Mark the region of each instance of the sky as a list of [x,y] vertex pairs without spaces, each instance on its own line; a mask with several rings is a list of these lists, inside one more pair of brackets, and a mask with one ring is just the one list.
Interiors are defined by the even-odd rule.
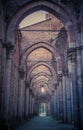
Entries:
[[19,28],[21,28],[34,24],[42,21],[45,20],[45,14],[48,12],[42,11],[38,11],[34,13],[32,13],[32,14],[27,16],[27,17],[23,19],[19,26]]

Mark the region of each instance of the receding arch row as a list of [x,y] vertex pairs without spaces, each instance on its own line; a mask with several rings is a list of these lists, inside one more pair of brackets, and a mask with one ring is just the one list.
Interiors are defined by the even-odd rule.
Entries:
[[[52,52],[49,51],[48,48],[40,47],[39,48],[32,50],[32,52],[27,56],[26,57],[26,61],[28,61],[32,59],[37,60],[37,59],[41,60],[38,58],[42,58],[40,59],[42,60],[46,58],[49,60],[51,60],[53,56]],[[37,43],[32,43],[35,45]],[[44,44],[48,44],[50,43],[46,43]],[[36,54],[36,58],[35,56]],[[42,42],[41,41],[41,43],[42,43]],[[32,46],[32,48],[33,48],[33,47]],[[41,55],[40,56],[40,54],[41,54]],[[48,56],[49,56],[49,57],[48,58]]]
[[41,81],[45,81],[46,83],[50,80],[48,79],[49,80],[41,79],[40,80],[36,80],[33,82],[31,82],[30,87],[32,88],[34,84],[40,83]]
[[60,56],[58,51],[57,48],[51,45],[50,44],[50,43],[43,42],[39,42],[37,43],[32,44],[34,45],[30,45],[29,48],[27,44],[26,48],[21,52],[21,64],[22,64],[27,61],[27,58],[29,55],[31,53],[35,50],[39,48],[43,48],[49,51],[50,53],[51,51],[51,53],[54,57],[57,62],[58,57],[60,60]]
[[41,76],[47,77],[47,78],[53,82],[55,79],[54,80],[53,76],[51,76],[43,72],[43,73],[36,74],[33,78],[32,77],[31,83],[33,83],[35,79]]
[[41,64],[41,65],[36,66],[32,71],[30,75],[31,76],[33,77],[35,74],[43,72],[46,72],[47,74],[51,74],[51,70],[45,65]]
[[44,62],[41,62],[37,63],[31,67],[31,70],[30,68],[27,74],[27,80],[28,80],[30,76],[32,71],[37,67],[43,65],[47,67],[51,73],[51,75],[53,75],[56,79],[56,73],[54,69],[53,70],[53,66]]
[[[41,95],[42,95],[41,91],[39,87],[36,87],[35,92],[35,96],[36,96],[38,92],[40,96]],[[47,85],[45,85],[45,89],[46,93],[50,93],[48,94],[52,95],[52,91],[49,89]]]
[[30,86],[32,89],[35,84],[36,84],[36,85],[41,83],[42,82],[48,83],[49,82],[43,79],[42,79],[38,81],[35,81],[32,86],[30,84]]
[[[22,56],[26,57],[25,58],[25,59],[22,58],[22,62],[20,63],[24,64],[24,60],[28,60],[27,59],[28,55],[34,50],[38,48],[42,47],[50,51],[55,58],[56,61],[57,59],[57,72],[60,71],[58,72],[62,72],[62,66],[60,66],[58,69],[59,63],[61,65],[61,60],[59,55],[57,54],[56,50],[57,49],[53,47],[48,43],[41,42],[43,43],[40,42],[38,43],[37,43],[34,45],[33,45],[26,49],[22,52]],[[33,66],[32,65],[30,69],[34,66],[36,66],[34,65],[38,63],[35,63]],[[25,56],[26,54],[27,52],[27,57]],[[55,75],[54,73],[53,75]],[[52,67],[53,67],[53,66],[52,65]],[[54,71],[55,71],[55,70],[54,69]],[[30,73],[29,72],[29,74],[30,74]]]
[[43,80],[49,81],[50,79],[44,75],[42,75],[35,77],[32,81],[33,84],[35,81],[38,81],[42,79]]
[[36,86],[41,84],[42,82],[44,84],[45,82],[52,91],[54,88],[54,84],[52,82],[50,86],[50,83],[48,81],[42,80],[40,80],[36,82],[32,85],[34,86],[30,86],[33,88],[30,89],[36,89],[33,87],[37,87]]
[[[29,55],[31,53],[38,48],[42,48],[40,47],[47,49],[45,50],[49,50],[49,52],[51,52],[53,56],[54,58],[55,56],[55,61],[57,61],[57,72],[60,71],[58,72],[62,72],[62,64],[61,59],[58,53],[57,54],[57,49],[49,44],[50,43],[40,42],[39,43],[35,43],[35,44],[27,48],[22,52],[21,56],[22,60],[21,58],[21,64],[24,64],[24,61],[27,65],[26,61],[27,63],[27,58]],[[59,64],[60,66],[58,69]],[[26,55],[27,55],[27,56],[26,57]],[[23,57],[24,57],[24,58],[23,59]],[[34,65],[35,65],[35,64],[34,63]]]
[[48,89],[49,89],[49,92],[52,93],[53,88],[49,86],[48,82],[46,82],[42,80],[43,81],[38,82],[35,84],[34,84],[32,89],[34,90],[32,91],[39,90],[37,89],[42,87],[41,86],[46,84]]

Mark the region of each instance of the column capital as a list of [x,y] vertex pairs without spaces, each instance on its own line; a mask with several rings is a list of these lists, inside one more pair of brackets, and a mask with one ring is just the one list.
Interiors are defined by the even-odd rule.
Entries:
[[4,42],[2,38],[0,38],[0,43],[1,43],[3,48],[7,48],[7,42]]
[[62,74],[57,74],[57,77],[58,81],[62,81]]
[[68,74],[69,78],[73,79],[72,78],[72,73],[70,71]]
[[19,67],[21,68],[18,69],[20,76],[20,78],[23,79],[24,78],[24,74],[25,74],[24,68]]
[[76,51],[76,48],[74,47],[70,48],[68,48],[67,53],[69,54]]
[[10,59],[13,54],[14,54],[16,50],[13,44],[12,46],[12,43],[5,43],[4,42],[3,47],[6,48],[7,52],[7,58]]
[[76,51],[81,50],[83,49],[83,45],[78,46],[80,47],[76,47]]
[[7,49],[6,47],[7,51],[7,57],[10,58],[12,54],[13,55],[14,54],[16,50],[13,44],[12,46],[12,43],[7,43]]
[[72,63],[75,62],[76,62],[76,48],[70,48],[67,50],[68,58]]
[[62,77],[63,76],[68,76],[68,70],[67,70],[63,71]]
[[26,88],[29,88],[29,82],[27,81],[25,81],[25,84]]
[[34,93],[32,89],[30,88],[29,90],[31,95],[34,97]]
[[32,93],[32,89],[31,88],[29,89],[30,93]]
[[57,89],[58,81],[55,81],[54,86],[55,89]]
[[33,99],[35,96],[35,94],[33,92],[32,95]]

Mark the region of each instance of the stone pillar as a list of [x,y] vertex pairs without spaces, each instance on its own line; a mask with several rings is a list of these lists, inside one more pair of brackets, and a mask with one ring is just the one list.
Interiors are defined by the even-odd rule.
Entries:
[[80,122],[79,120],[80,130],[82,130],[83,128],[83,36],[82,38],[83,34],[83,23],[82,25],[83,17],[83,6],[82,8],[82,16],[81,16],[79,21],[77,25],[77,45],[78,45],[76,49],[76,53],[77,63],[77,82],[78,88],[79,102],[79,115],[80,117],[79,118]]
[[66,123],[67,121],[67,97],[66,93],[67,95],[66,90],[66,74],[63,74],[62,78],[63,90],[63,122]]
[[69,75],[67,75],[66,78],[66,93],[67,107],[67,123],[72,123],[72,109],[71,96],[71,87],[69,81]]
[[[1,90],[0,94],[1,92],[0,97],[0,105],[2,102],[1,103],[2,95],[2,79],[3,73],[2,68],[3,70],[2,65],[2,59],[3,53],[2,55],[3,51],[2,44],[2,40],[0,38],[0,90]],[[1,120],[1,109],[2,105],[1,104],[0,111],[0,122]]]
[[79,104],[80,118],[80,123],[79,121],[80,125],[80,129],[83,129],[83,89],[82,78],[82,74],[81,61],[81,55],[80,50],[77,50],[77,80],[78,86],[78,90],[79,94],[78,92],[79,96]]
[[58,82],[56,93],[57,91],[57,100],[56,98],[57,102],[57,119],[60,120],[60,97],[59,88],[59,84]]
[[54,117],[56,117],[56,90],[54,93],[53,103],[54,101]]
[[25,109],[25,113],[26,119],[29,115],[29,85],[30,84],[26,83],[26,98],[25,105],[26,105]]
[[80,123],[79,121],[80,127],[80,129],[83,129],[83,85],[82,81],[83,83],[82,78],[82,68],[81,64],[82,66],[81,61],[82,61],[81,52],[80,48],[77,48],[76,55],[77,53],[76,59],[77,57],[77,80],[78,90],[79,100],[78,98],[79,102],[78,101],[79,105],[79,112],[80,118],[79,116],[80,119]]
[[69,59],[71,64],[72,78],[72,85],[73,99],[73,115],[74,125],[77,130],[77,128],[79,123],[79,119],[78,116],[79,118],[78,105],[79,100],[78,97],[78,93],[77,82],[77,78],[76,67],[77,69],[76,62],[76,54],[75,50],[76,46],[76,28],[70,20],[68,23],[67,21],[66,27],[68,35],[68,41],[69,45],[68,54],[68,61]]
[[68,58],[68,69],[69,73],[68,71],[69,81],[69,86],[71,93],[70,91],[71,99],[71,123],[73,124],[74,121],[73,116],[73,91],[72,87],[73,89],[72,82],[72,65],[70,60]]
[[77,82],[77,78],[76,67],[77,69],[76,62],[76,54],[75,49],[72,48],[68,50],[68,59],[70,60],[71,64],[72,80],[72,85],[73,99],[73,115],[74,125],[76,129],[78,128],[79,124],[79,114],[78,107],[79,109],[78,102],[79,102],[78,95],[79,97],[78,93]]
[[55,112],[55,117],[57,120],[57,83],[55,86],[55,91],[54,96],[55,96],[54,100]]
[[[5,107],[4,101],[5,99],[5,95],[4,97],[5,92],[6,82],[5,83],[6,79],[6,48],[7,47],[3,46],[3,50],[2,59],[2,73],[3,77],[2,82],[3,87],[2,90],[2,100],[1,104],[2,102],[1,107],[1,117],[3,118],[4,111]],[[4,116],[4,118],[5,118],[5,117]]]
[[30,88],[29,100],[29,115],[31,118],[32,114],[32,90]]
[[62,120],[63,120],[63,100],[62,99],[63,95],[62,90],[63,90],[62,85],[62,75],[60,74],[58,74],[58,79],[59,87],[58,85],[59,89],[58,87],[59,91],[58,93],[59,95],[59,119]]
[[24,94],[23,96],[24,88],[24,72],[23,68],[20,68],[19,71],[19,81],[18,94],[18,117],[20,121],[22,120],[24,115],[23,114],[23,106],[24,108],[23,103],[24,105],[23,100],[24,102],[23,98]]
[[35,116],[39,116],[39,107],[37,102],[34,102],[34,114]]
[[[46,116],[50,116],[51,114],[50,101],[47,101],[46,104],[47,108],[46,106],[47,109],[46,110]],[[54,99],[54,101],[55,101],[55,100]]]
[[34,95],[32,95],[32,115],[34,115]]
[[8,114],[9,108],[9,104],[10,90],[10,86],[11,72],[11,56],[9,55],[6,62],[6,81],[4,82],[6,82],[5,86],[6,84],[5,88],[4,97],[4,110],[5,108],[4,115],[7,120],[9,115]]
[[[55,99],[54,95],[55,97],[54,93],[51,98],[51,114],[54,118],[55,116]],[[47,103],[46,105],[47,107],[46,106],[47,110],[48,110],[47,106],[48,107]]]
[[4,44],[3,47],[4,47],[3,50],[3,59],[4,57],[3,62],[3,90],[2,94],[3,92],[2,101],[2,109],[3,107],[2,114],[2,119],[4,124],[2,125],[4,125],[4,129],[8,129],[9,127],[9,120],[10,116],[9,118],[9,113],[10,107],[9,109],[10,97],[10,92],[11,82],[10,84],[11,78],[11,67],[12,61],[11,63],[13,51],[13,46],[8,44]]

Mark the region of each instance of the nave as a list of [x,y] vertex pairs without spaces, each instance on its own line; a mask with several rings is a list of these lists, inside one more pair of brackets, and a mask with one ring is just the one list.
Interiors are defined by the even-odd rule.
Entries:
[[46,116],[48,117],[41,116],[39,117],[35,117],[30,120],[29,121],[24,123],[25,124],[20,124],[22,125],[17,127],[13,130],[72,130],[73,126],[71,125],[66,124],[62,124],[61,121],[56,121],[58,120],[51,118],[53,117]]
[[[0,130],[10,130],[19,124],[21,127],[16,129],[22,129],[22,126],[21,125],[25,120],[32,124],[35,128],[34,122],[39,123],[41,127],[46,124],[47,129],[52,125],[57,128],[64,129],[65,124],[72,125],[74,130],[83,130],[83,0],[5,0],[0,0]],[[33,118],[36,116],[47,116],[45,117],[41,117]],[[58,124],[57,120],[62,122]],[[46,117],[50,116],[50,118]],[[29,129],[28,127],[25,128]],[[25,125],[28,126],[28,124]]]

